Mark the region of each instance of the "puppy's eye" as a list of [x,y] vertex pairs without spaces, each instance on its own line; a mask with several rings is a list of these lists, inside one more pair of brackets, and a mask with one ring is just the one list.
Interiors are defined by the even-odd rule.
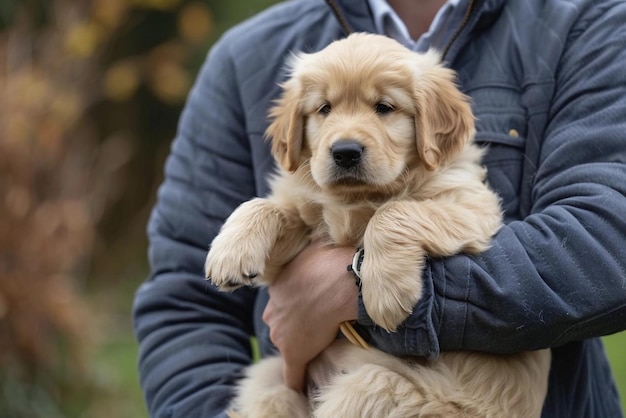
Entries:
[[374,109],[377,114],[386,114],[391,112],[395,110],[394,109],[392,105],[388,103],[384,102],[380,102],[375,105]]
[[327,115],[330,113],[331,109],[331,105],[327,103],[325,103],[319,107],[317,111],[321,114],[323,115]]

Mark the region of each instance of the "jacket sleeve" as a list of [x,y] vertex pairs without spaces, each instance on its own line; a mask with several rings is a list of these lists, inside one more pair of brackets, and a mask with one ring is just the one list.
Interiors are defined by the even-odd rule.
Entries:
[[182,114],[177,134],[165,166],[165,176],[148,227],[151,276],[137,291],[133,305],[135,333],[140,345],[139,362],[140,377],[150,415],[154,417],[221,417],[230,398],[232,386],[240,370],[251,361],[250,336],[252,332],[251,320],[255,297],[255,290],[243,289],[227,294],[219,293],[203,280],[203,266],[209,244],[223,222],[236,206],[255,194],[249,147],[237,91],[236,77],[226,44],[222,41],[214,47],[201,71]]
[[360,321],[362,329],[377,347],[394,354],[436,357],[440,350],[460,349],[504,353],[558,346],[573,341],[597,337],[626,329],[626,259],[624,238],[626,233],[626,66],[626,4],[616,2],[611,9],[593,8],[596,16],[583,18],[571,31],[555,76],[555,89],[540,150],[531,192],[532,209],[525,219],[511,222],[500,230],[488,251],[475,257],[461,255],[428,262],[424,274],[425,293],[412,314],[397,333],[390,335],[372,326],[361,304]]

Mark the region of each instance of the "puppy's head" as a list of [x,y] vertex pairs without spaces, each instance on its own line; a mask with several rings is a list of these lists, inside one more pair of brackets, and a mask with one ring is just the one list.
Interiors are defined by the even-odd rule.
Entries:
[[467,99],[454,85],[454,72],[441,66],[439,56],[434,52],[415,54],[391,39],[379,35],[355,34],[333,43],[321,51],[313,54],[300,54],[293,57],[291,64],[291,76],[283,85],[283,94],[269,113],[272,121],[266,133],[272,141],[272,153],[285,171],[294,172],[309,159],[312,178],[322,188],[339,192],[349,189],[385,189],[401,180],[404,171],[421,166],[430,171],[435,170],[460,151],[473,135],[474,121]]

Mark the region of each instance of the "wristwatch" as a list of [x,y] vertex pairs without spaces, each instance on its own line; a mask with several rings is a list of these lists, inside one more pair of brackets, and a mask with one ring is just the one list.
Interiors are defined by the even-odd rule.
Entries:
[[351,264],[347,266],[347,270],[352,272],[354,276],[356,285],[360,288],[361,286],[361,269],[363,261],[364,255],[364,248],[358,248],[355,253]]

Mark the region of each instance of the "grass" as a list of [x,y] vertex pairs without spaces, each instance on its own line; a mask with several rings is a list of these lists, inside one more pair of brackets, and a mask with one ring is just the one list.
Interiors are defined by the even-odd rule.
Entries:
[[96,319],[99,329],[99,337],[89,371],[91,380],[96,388],[97,394],[80,418],[97,418],[120,417],[147,418],[148,416],[139,382],[137,363],[138,346],[133,333],[131,308],[135,291],[145,276],[144,269],[140,268],[128,275],[128,279],[120,281],[114,284],[109,283],[105,288],[95,287],[91,289],[90,301],[95,311],[100,313]]
[[621,398],[622,404],[622,410],[626,412],[626,357],[624,354],[626,346],[626,332],[621,332],[610,336],[604,337],[605,346],[611,365]]
[[115,336],[100,348],[96,357],[95,368],[95,375],[100,391],[100,395],[90,408],[87,418],[120,417],[147,418],[147,412],[144,404],[143,397],[139,384],[139,380],[136,363],[137,349],[135,340],[130,332],[122,335]]

